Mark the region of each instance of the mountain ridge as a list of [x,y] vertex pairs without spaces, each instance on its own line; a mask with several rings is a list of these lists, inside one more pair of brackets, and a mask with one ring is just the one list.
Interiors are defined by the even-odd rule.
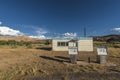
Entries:
[[0,35],[0,40],[6,40],[4,41],[10,40],[23,41],[35,41],[39,39],[35,38],[32,38],[28,36],[4,36]]
[[98,36],[93,36],[93,40],[96,41],[100,41],[113,42],[120,42],[120,34],[108,34],[110,35]]

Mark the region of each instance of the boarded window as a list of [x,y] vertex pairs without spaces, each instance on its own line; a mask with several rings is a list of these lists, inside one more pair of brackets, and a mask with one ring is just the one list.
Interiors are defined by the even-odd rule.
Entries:
[[57,42],[57,46],[68,46],[68,42]]

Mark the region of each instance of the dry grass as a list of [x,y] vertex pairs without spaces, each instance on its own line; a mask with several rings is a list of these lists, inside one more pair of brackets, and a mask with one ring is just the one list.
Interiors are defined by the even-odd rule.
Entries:
[[[69,74],[78,73],[78,72],[85,73],[97,72],[99,74],[100,72],[100,74],[105,72],[105,66],[101,66],[97,63],[95,63],[96,55],[95,53],[83,53],[83,52],[79,54],[78,59],[79,60],[86,63],[88,62],[88,57],[91,57],[91,63],[94,63],[89,65],[79,64],[81,65],[75,64],[70,64],[69,59],[69,57],[68,52],[55,52],[47,50],[42,48],[43,46],[34,45],[33,48],[30,49],[23,46],[15,48],[12,49],[11,47],[7,46],[0,46],[0,80],[21,80],[33,77],[37,77],[38,76],[42,77],[53,74],[65,75],[64,77],[63,75],[61,80],[69,80]],[[119,66],[112,69],[107,68],[106,72],[120,72],[120,63],[119,61],[120,51],[119,47],[118,49],[114,48],[109,48],[109,52],[108,61],[114,62],[114,63],[118,65]],[[48,46],[44,46],[44,48],[46,47]],[[52,79],[50,80],[54,80],[56,79]],[[56,76],[58,75],[54,75]],[[84,78],[83,76],[82,78]]]
[[120,58],[120,48],[109,48],[109,53],[112,57],[119,58]]

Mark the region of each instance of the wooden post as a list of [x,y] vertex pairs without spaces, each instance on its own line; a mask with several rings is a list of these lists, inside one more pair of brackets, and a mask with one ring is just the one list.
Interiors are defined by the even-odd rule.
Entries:
[[88,63],[90,63],[90,57],[88,57]]

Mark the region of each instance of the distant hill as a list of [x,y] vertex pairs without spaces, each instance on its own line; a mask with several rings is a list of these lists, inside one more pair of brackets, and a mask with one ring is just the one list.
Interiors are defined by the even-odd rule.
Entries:
[[110,34],[112,35],[100,36],[95,36],[93,37],[94,41],[100,41],[113,42],[120,42],[120,35],[118,34]]
[[0,36],[0,40],[10,40],[23,41],[35,41],[39,39],[33,38],[31,38],[27,36]]
[[[120,42],[120,33],[119,35],[117,34],[110,34],[112,35],[99,36],[93,36],[93,40],[96,41],[100,41],[113,42]],[[33,41],[37,42],[36,41],[38,42],[43,39],[31,38],[27,36],[0,36],[0,40],[7,40],[5,41],[10,40],[23,41],[30,41],[35,42]]]

